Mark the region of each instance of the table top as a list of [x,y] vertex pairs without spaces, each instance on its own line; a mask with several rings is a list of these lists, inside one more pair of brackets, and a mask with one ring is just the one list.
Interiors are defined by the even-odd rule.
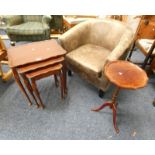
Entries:
[[115,61],[108,63],[105,67],[105,74],[108,79],[113,83],[116,85],[121,88],[134,89],[140,88],[144,87],[147,83],[148,79],[147,75],[144,70],[141,69],[141,68],[134,64],[127,61],[117,60],[119,61]]
[[62,69],[62,64],[58,64],[54,66],[48,66],[50,67],[40,69],[26,74],[26,77],[30,79],[38,76],[43,76],[43,74],[44,74],[48,75],[46,74],[50,75],[48,74],[55,71],[58,71]]
[[55,58],[59,56],[62,56],[66,54],[66,51],[58,44],[56,40],[52,39],[50,40],[40,41],[26,44],[13,47],[9,48],[8,50],[8,54],[9,64],[11,68],[24,65],[32,63],[34,63],[46,60],[51,58]]
[[64,61],[64,57],[58,57],[58,58],[46,60],[47,61],[43,61],[31,64],[19,67],[18,68],[18,73],[22,74],[27,72],[42,68],[44,68],[50,66],[55,65]]

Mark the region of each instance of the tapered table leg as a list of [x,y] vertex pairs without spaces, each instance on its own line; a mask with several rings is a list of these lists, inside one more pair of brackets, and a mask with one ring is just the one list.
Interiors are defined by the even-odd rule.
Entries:
[[63,65],[62,71],[63,73],[64,87],[64,96],[68,95],[67,94],[67,78],[66,73],[67,69],[66,68],[66,64],[64,60]]
[[18,73],[15,68],[12,68],[12,70],[14,77],[15,80],[22,92],[29,102],[28,105],[32,105],[32,103],[25,89],[20,80],[20,78],[18,74]]
[[35,101],[35,102],[37,106],[38,109],[39,107],[39,105],[35,96],[33,93],[33,90],[31,85],[29,81],[23,73],[22,76],[22,77],[27,88],[29,92],[32,96]]
[[65,95],[64,88],[64,77],[62,72],[60,70],[59,77],[60,75],[61,88],[60,86],[61,92],[61,99],[64,99]]
[[40,102],[39,104],[43,109],[44,107],[44,105],[40,96],[40,94],[37,87],[36,82],[34,79],[31,79],[32,88],[34,92],[38,98]]
[[57,88],[59,86],[59,82],[57,78],[57,75],[54,75],[55,85]]
[[103,103],[102,105],[94,109],[91,110],[97,112],[108,106],[111,110],[112,108],[113,114],[113,123],[116,133],[119,133],[119,129],[118,129],[116,120],[117,116],[117,108],[116,99],[120,89],[118,86],[113,93],[112,97],[112,101],[110,102]]

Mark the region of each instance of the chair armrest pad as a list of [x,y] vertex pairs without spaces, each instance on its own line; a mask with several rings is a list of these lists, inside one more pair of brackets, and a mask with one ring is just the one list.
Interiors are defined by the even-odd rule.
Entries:
[[47,15],[44,15],[42,19],[42,23],[45,23],[49,25],[52,19],[52,17]]
[[43,28],[47,30],[50,30],[50,24],[52,17],[50,16],[44,15],[42,18],[42,20]]

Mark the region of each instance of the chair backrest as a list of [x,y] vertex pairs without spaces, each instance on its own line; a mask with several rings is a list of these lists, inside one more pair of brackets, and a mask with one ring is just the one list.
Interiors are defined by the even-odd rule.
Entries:
[[42,22],[42,19],[43,15],[23,15],[23,18],[24,22]]
[[127,25],[119,21],[113,20],[112,19],[104,20],[95,19],[93,20],[87,21],[87,25],[89,28],[89,34],[88,34],[86,39],[86,43],[89,43],[97,45],[102,46],[110,50],[112,50],[116,47],[124,33],[126,33],[126,30],[129,29]]

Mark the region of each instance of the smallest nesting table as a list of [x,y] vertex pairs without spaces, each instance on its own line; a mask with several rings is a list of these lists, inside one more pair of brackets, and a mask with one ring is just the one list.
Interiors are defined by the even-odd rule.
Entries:
[[111,82],[116,85],[116,89],[113,93],[112,97],[112,101],[110,102],[103,103],[102,105],[95,109],[92,109],[92,111],[99,111],[102,109],[107,106],[112,109],[113,113],[113,124],[115,129],[118,134],[119,132],[119,130],[116,123],[116,116],[117,108],[116,99],[120,89],[122,88],[129,89],[136,89],[144,87],[147,83],[148,79],[147,74],[139,67],[138,66],[127,61],[117,60],[119,61],[115,61],[108,63],[105,67],[105,71],[104,71],[106,76],[110,81]]

